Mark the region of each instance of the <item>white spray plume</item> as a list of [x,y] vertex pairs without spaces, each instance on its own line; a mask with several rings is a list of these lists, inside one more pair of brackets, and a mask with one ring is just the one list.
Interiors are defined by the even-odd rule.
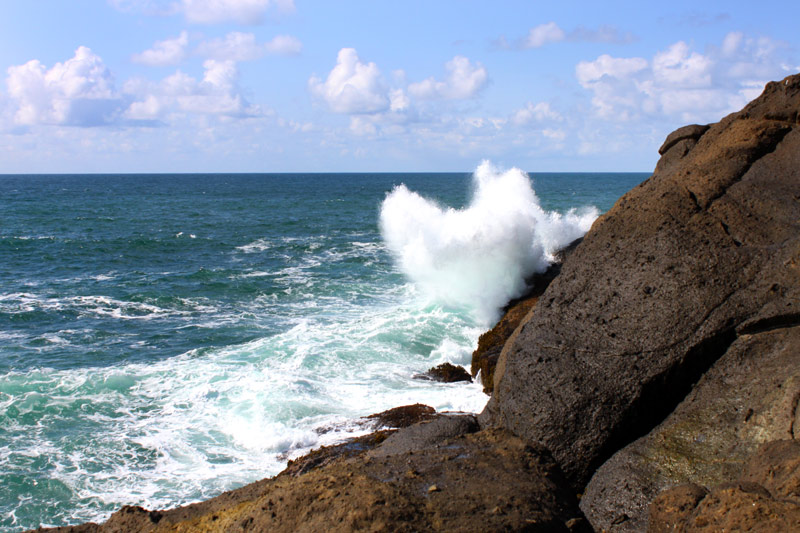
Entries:
[[499,311],[509,300],[522,294],[525,288],[525,279],[535,272],[543,272],[553,259],[553,253],[587,232],[599,213],[597,209],[571,210],[565,214],[543,211],[527,174],[516,168],[501,172],[488,161],[483,161],[473,175],[474,191],[469,205],[462,209],[444,208],[401,185],[388,194],[381,207],[380,224],[383,239],[404,273],[433,299],[448,305],[468,306],[480,322],[489,323],[498,318]]

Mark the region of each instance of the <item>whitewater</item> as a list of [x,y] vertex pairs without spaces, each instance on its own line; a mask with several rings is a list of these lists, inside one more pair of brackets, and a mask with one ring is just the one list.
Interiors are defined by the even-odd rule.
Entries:
[[525,278],[546,268],[554,252],[586,232],[600,212],[643,178],[642,174],[528,174],[517,169],[501,170],[484,161],[472,174],[381,174],[0,176],[0,487],[0,532],[101,520],[124,504],[161,509],[200,500],[279,472],[292,457],[366,431],[355,419],[393,407],[418,402],[443,410],[479,412],[487,400],[479,384],[439,384],[412,377],[444,361],[468,366],[479,335],[498,318],[502,305],[525,290]]

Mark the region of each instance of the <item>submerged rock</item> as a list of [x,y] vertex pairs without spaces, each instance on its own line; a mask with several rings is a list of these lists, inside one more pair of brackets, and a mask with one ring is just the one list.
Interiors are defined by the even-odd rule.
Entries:
[[472,382],[472,378],[469,373],[462,366],[456,365],[446,362],[430,369],[423,374],[415,375],[414,379],[426,379],[444,383],[467,382]]

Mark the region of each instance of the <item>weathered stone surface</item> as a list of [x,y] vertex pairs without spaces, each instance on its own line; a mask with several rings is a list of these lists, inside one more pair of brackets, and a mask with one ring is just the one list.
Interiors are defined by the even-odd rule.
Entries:
[[447,438],[451,438],[478,431],[479,427],[477,421],[473,415],[442,415],[432,420],[419,423],[401,430],[387,438],[381,445],[368,453],[368,457],[386,457],[411,452],[423,452],[428,449],[435,447],[438,443]]
[[427,405],[417,403],[410,405],[398,407],[364,417],[364,420],[369,421],[375,429],[382,428],[404,428],[422,421],[435,418],[437,414],[434,408]]
[[[581,507],[595,529],[613,532],[638,532],[646,529],[648,504],[663,490],[682,484],[694,484],[712,487],[738,479],[750,458],[765,441],[800,437],[800,416],[797,403],[800,396],[800,326],[740,335],[724,355],[702,378],[690,394],[664,422],[646,436],[625,447],[600,467],[591,480],[581,501]],[[769,455],[760,464],[767,470]]]
[[574,241],[555,254],[555,262],[543,273],[533,275],[527,281],[528,291],[521,297],[509,302],[500,321],[490,330],[480,336],[477,349],[473,352],[471,366],[471,377],[476,377],[480,371],[481,381],[485,393],[491,394],[494,386],[494,371],[503,348],[520,323],[524,321],[548,286],[559,273],[563,262],[575,249],[583,238]]
[[721,485],[710,491],[696,485],[683,485],[664,492],[656,498],[650,507],[650,524],[648,530],[652,533],[684,532],[751,531],[780,533],[800,530],[800,442],[785,440],[768,443],[750,461],[745,472],[738,481]]
[[[443,440],[440,446],[423,453],[403,453],[382,458],[340,460],[298,477],[280,477],[255,483],[205,502],[168,511],[152,513],[140,508],[123,508],[101,526],[83,525],[87,533],[118,531],[133,532],[183,532],[268,531],[272,532],[433,531],[449,532],[520,531],[553,532],[590,531],[582,518],[573,493],[569,490],[556,464],[547,454],[500,430],[468,434]],[[66,528],[61,531],[80,531]]]
[[582,488],[597,467],[620,448],[651,430],[673,410],[704,372],[727,351],[737,337],[773,327],[798,323],[800,299],[800,128],[796,122],[800,104],[800,74],[768,85],[761,97],[742,110],[713,125],[681,156],[672,156],[683,140],[672,144],[661,158],[675,159],[621,199],[607,214],[600,218],[562,268],[514,339],[504,347],[495,372],[495,391],[480,419],[483,426],[502,426],[529,441],[549,448],[577,489]]
[[415,375],[414,378],[431,380],[445,383],[468,382],[472,382],[472,378],[464,367],[446,362],[430,369],[423,374]]

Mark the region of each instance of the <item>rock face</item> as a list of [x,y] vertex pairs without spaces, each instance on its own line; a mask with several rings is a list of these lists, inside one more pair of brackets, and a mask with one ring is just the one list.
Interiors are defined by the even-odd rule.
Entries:
[[737,480],[751,457],[763,443],[775,440],[800,437],[800,414],[797,403],[800,396],[800,327],[774,329],[755,334],[741,334],[722,357],[702,378],[691,393],[664,422],[646,436],[625,447],[600,467],[591,480],[581,501],[581,507],[596,529],[617,532],[637,532],[646,530],[649,504],[662,490],[686,483],[711,487]]
[[104,525],[88,524],[61,531],[101,533],[117,531],[159,532],[176,531],[208,532],[229,531],[312,532],[393,531],[402,532],[425,531],[529,531],[552,532],[587,531],[587,525],[580,515],[574,495],[569,491],[558,468],[548,455],[501,430],[461,435],[443,440],[438,448],[385,454],[379,459],[340,460],[297,477],[284,476],[255,483],[205,502],[164,512],[149,512],[141,508],[127,507],[117,512]]
[[555,254],[556,261],[543,273],[533,275],[527,282],[529,288],[526,294],[508,304],[500,321],[490,330],[480,336],[477,349],[473,352],[471,366],[471,376],[476,378],[479,372],[485,393],[491,394],[494,386],[494,371],[503,348],[521,322],[525,321],[529,314],[552,281],[559,273],[563,262],[574,250],[582,239],[578,239]]
[[800,99],[800,75],[769,84],[760,98],[709,128],[695,126],[677,131],[662,148],[663,155],[654,176],[624,196],[607,214],[600,218],[566,262],[512,342],[504,348],[495,373],[495,391],[480,419],[482,426],[503,426],[527,441],[548,447],[576,489],[581,490],[597,467],[619,449],[654,428],[683,400],[694,384],[741,337],[800,324]]
[[751,460],[738,480],[709,490],[694,484],[683,485],[662,493],[650,506],[650,522],[649,531],[653,533],[682,532],[753,531],[781,533],[800,530],[800,444],[795,440],[782,440],[765,445]]

